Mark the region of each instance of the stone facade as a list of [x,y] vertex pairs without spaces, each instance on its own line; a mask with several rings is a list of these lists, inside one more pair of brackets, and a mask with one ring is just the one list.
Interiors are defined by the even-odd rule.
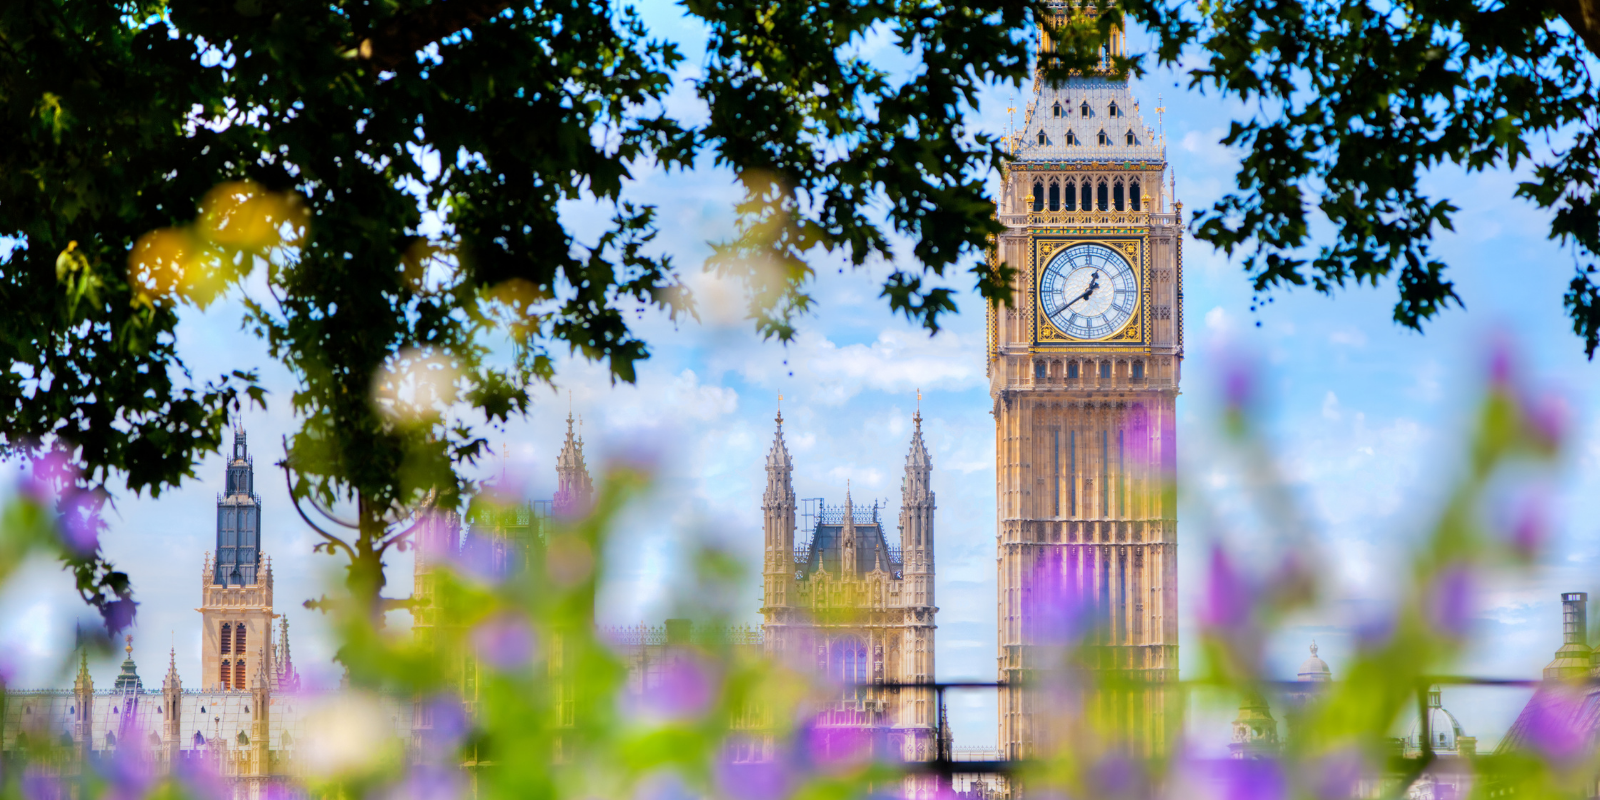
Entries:
[[[1173,485],[1176,459],[1175,407],[1182,357],[1182,207],[1170,197],[1164,139],[1145,124],[1127,82],[1079,76],[1058,84],[1036,79],[1022,130],[1010,139],[1013,158],[1003,170],[997,216],[1005,227],[992,256],[1019,270],[1011,305],[992,305],[988,315],[988,369],[996,428],[999,681],[1013,684],[1033,680],[1048,654],[1052,616],[1065,604],[1092,609],[1094,664],[1152,686],[1121,703],[1133,751],[1163,752],[1176,732],[1177,703],[1160,685],[1176,681],[1178,665],[1177,524]],[[1009,759],[1037,756],[1051,724],[1028,691],[1001,691],[1000,750]]]

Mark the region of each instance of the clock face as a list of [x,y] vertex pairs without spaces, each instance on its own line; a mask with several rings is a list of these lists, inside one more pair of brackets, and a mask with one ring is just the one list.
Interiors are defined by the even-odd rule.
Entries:
[[1041,307],[1050,322],[1060,331],[1074,338],[1090,340],[1103,339],[1120,330],[1132,316],[1137,306],[1138,282],[1133,268],[1121,254],[1101,244],[1079,244],[1064,249],[1055,256],[1044,270],[1039,283]]

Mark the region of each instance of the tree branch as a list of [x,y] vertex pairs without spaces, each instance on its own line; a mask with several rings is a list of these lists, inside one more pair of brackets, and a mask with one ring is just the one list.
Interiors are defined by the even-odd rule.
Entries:
[[1549,6],[1577,33],[1591,52],[1600,56],[1600,0],[1550,0]]
[[388,19],[379,24],[358,46],[358,55],[381,70],[392,70],[404,63],[425,46],[486,20],[510,6],[509,0],[452,0],[447,2],[438,2]]

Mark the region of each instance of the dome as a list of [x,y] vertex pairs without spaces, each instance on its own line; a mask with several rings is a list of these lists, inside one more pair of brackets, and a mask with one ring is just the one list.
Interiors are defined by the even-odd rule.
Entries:
[[1301,664],[1297,677],[1299,681],[1312,682],[1331,682],[1331,672],[1326,662],[1318,657],[1318,647],[1314,641],[1310,646],[1310,657]]
[[[1458,739],[1465,736],[1461,726],[1451,713],[1442,707],[1440,691],[1436,686],[1429,690],[1427,712],[1432,751],[1456,751],[1458,747]],[[1421,733],[1417,724],[1413,723],[1406,742],[1409,747],[1420,750],[1422,745],[1420,739]]]

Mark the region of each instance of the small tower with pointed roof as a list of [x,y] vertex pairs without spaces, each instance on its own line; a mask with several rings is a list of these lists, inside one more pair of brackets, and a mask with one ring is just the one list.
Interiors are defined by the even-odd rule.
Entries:
[[592,497],[593,490],[592,481],[585,462],[583,450],[583,438],[574,430],[574,418],[569,410],[566,439],[557,461],[558,487],[553,504],[557,514],[568,516],[585,512]]
[[[783,437],[781,408],[776,415],[776,432],[766,460],[766,488],[763,496],[764,558],[763,574],[764,582],[763,614],[787,606],[790,602],[795,573],[794,544],[797,504],[793,484],[793,465]],[[771,624],[784,625],[787,620],[770,616]],[[769,650],[778,639],[768,636]]]
[[163,756],[168,765],[175,764],[179,760],[182,743],[181,726],[181,709],[183,694],[181,679],[176,669],[174,646],[169,654],[169,668],[162,685],[162,738]]
[[87,648],[80,650],[80,665],[73,688],[73,714],[72,725],[74,742],[80,762],[85,763],[93,750],[93,723],[94,687],[87,665]]

